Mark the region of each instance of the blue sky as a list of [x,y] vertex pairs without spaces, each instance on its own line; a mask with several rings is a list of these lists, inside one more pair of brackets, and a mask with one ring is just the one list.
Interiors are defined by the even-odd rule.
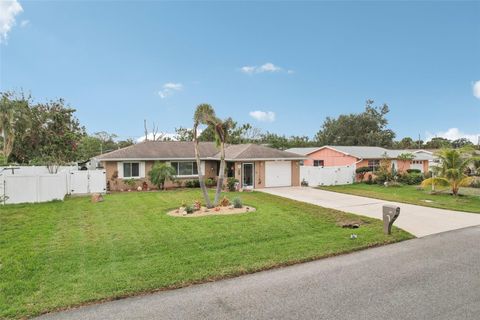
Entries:
[[278,133],[313,136],[319,129],[325,117],[362,111],[367,97],[391,107],[389,116],[390,126],[400,138],[406,136],[427,138],[432,135],[446,135],[452,138],[469,134],[472,140],[480,133],[480,81],[480,41],[480,2],[391,2],[200,2],[30,1],[8,2],[0,0],[0,90],[25,89],[40,101],[60,96],[77,109],[77,116],[90,132],[105,130],[124,138],[142,136],[144,119],[156,122],[162,131],[171,132],[177,126],[191,127],[191,116],[196,105],[203,102],[211,103],[221,117],[231,116],[240,123],[249,122],[262,129]]

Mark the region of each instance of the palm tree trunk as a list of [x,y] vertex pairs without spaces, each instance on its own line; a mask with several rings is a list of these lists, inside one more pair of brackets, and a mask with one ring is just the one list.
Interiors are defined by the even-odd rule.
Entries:
[[195,126],[194,131],[194,137],[195,155],[197,166],[198,176],[199,182],[203,195],[205,202],[205,204],[207,208],[211,208],[213,207],[211,203],[205,183],[204,176],[201,168],[201,164],[199,150],[198,146],[197,131]]
[[215,207],[218,203],[221,193],[223,185],[225,169],[225,144],[222,140],[221,145],[221,155],[220,164],[219,175],[218,177],[216,191],[214,201],[214,203]]

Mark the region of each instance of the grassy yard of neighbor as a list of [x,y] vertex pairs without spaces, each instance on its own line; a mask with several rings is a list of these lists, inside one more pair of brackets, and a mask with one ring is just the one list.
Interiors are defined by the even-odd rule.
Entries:
[[430,193],[430,187],[423,190],[417,189],[417,186],[404,185],[397,187],[386,187],[374,184],[370,185],[362,183],[356,183],[358,184],[335,186],[323,186],[318,188],[326,190],[362,196],[386,200],[438,208],[477,213],[480,213],[480,189],[468,188],[461,188],[459,196],[455,197],[448,193],[448,190],[444,190],[442,193],[434,194]]
[[[21,318],[99,300],[109,299],[218,279],[319,258],[412,238],[408,233],[396,228],[391,236],[383,235],[381,221],[289,200],[258,192],[227,194],[230,199],[239,195],[245,204],[256,207],[258,211],[245,214],[188,218],[167,216],[166,212],[188,202],[201,198],[198,190],[138,193],[120,193],[107,195],[104,202],[93,204],[87,197],[67,199],[63,202],[8,206],[0,208],[0,318]],[[340,223],[358,221],[362,223],[360,229],[341,228]],[[350,240],[351,233],[358,234],[358,239]]]

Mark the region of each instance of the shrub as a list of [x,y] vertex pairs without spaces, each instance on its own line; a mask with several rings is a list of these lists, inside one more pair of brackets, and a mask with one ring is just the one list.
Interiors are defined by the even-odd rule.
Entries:
[[196,200],[193,205],[194,210],[196,211],[200,210],[202,205],[200,201],[198,200]]
[[421,174],[421,170],[419,169],[407,169],[407,171],[406,169],[407,173],[416,173]]
[[133,189],[135,189],[137,181],[135,179],[131,178],[132,179],[128,179],[124,180],[124,183],[129,187]]
[[470,187],[475,188],[480,188],[480,178],[476,177],[472,182],[470,186]]
[[209,178],[207,179],[206,179],[205,183],[207,187],[211,187],[215,185],[216,183],[214,179],[210,178]]
[[398,181],[404,184],[411,185],[416,185],[420,184],[423,180],[424,178],[422,174],[421,173],[411,172],[413,173],[409,173],[403,174],[398,177]]
[[185,181],[185,187],[190,188],[196,188],[200,187],[200,183],[199,180],[189,180]]
[[241,199],[238,197],[237,197],[233,199],[233,204],[234,208],[242,208],[243,206]]
[[220,206],[225,207],[229,206],[230,204],[230,200],[226,197],[224,196],[222,200],[220,202]]
[[194,211],[194,209],[192,205],[187,205],[185,208],[186,213],[188,214],[192,214]]
[[359,177],[360,178],[360,182],[364,182],[363,181],[365,174],[372,171],[370,167],[366,167],[366,166],[364,167],[360,167],[356,169],[356,173]]
[[181,180],[175,180],[175,182],[178,188],[181,188],[183,185],[183,181]]
[[371,175],[369,175],[367,180],[366,183],[367,184],[369,184],[370,185],[375,183],[374,179],[373,181],[373,176]]
[[235,191],[235,184],[240,181],[238,181],[238,179],[233,178],[235,177],[230,177],[228,178],[227,179],[227,189],[232,192]]

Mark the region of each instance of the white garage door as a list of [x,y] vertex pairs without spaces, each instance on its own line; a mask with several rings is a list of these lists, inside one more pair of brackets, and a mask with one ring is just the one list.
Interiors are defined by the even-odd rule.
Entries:
[[291,186],[291,161],[265,161],[265,187],[276,187]]

